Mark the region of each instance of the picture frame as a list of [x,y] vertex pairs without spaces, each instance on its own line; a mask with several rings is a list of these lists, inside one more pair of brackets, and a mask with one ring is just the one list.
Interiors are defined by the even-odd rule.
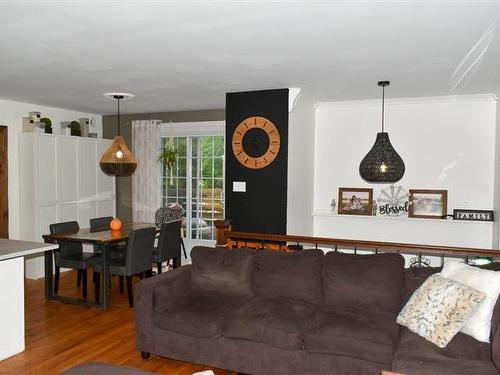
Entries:
[[338,193],[338,214],[349,215],[355,215],[372,216],[373,200],[373,189],[369,188],[356,188],[340,187]]
[[447,190],[414,189],[409,189],[409,208],[408,217],[413,218],[419,218],[442,219],[446,217],[447,213]]
[[494,211],[490,210],[486,210],[464,209],[453,209],[453,220],[476,221],[490,222],[494,221]]

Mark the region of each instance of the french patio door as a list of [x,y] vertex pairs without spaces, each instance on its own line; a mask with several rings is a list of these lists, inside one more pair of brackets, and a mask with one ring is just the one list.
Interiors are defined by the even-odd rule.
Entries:
[[190,247],[199,244],[215,243],[215,231],[214,220],[224,219],[224,135],[214,135],[206,135],[166,136],[162,137],[162,146],[169,142],[173,144],[178,154],[176,162],[170,171],[165,164],[162,168],[162,177],[163,204],[179,203],[185,210],[185,221],[183,225],[186,246]]

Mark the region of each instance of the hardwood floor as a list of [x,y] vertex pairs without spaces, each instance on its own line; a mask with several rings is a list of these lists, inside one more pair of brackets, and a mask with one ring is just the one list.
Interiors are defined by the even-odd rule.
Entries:
[[[25,288],[26,304],[26,350],[22,353],[0,362],[0,374],[41,374],[45,375],[56,374],[75,365],[90,361],[98,361],[127,366],[170,375],[190,375],[195,372],[206,370],[206,367],[158,357],[153,357],[145,361],[135,349],[134,310],[128,307],[126,293],[120,295],[116,276],[113,281],[111,296],[111,309],[106,312],[93,308],[88,308],[53,302],[47,303],[44,298],[44,280],[26,280]],[[60,294],[78,295],[75,272],[66,272],[61,275]],[[218,375],[236,375],[236,373],[223,370],[211,369]],[[93,298],[93,287],[89,273],[89,298]]]

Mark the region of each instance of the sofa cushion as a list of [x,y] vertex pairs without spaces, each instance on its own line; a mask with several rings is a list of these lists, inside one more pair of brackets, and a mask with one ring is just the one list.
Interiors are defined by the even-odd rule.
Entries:
[[428,277],[435,273],[441,272],[442,267],[411,267],[405,269],[406,288],[406,292],[404,300],[404,304],[406,304],[415,291],[419,288]]
[[214,248],[197,246],[192,249],[191,254],[192,263],[191,278],[191,286],[193,291],[202,293],[232,295],[251,297],[252,293],[250,282],[252,270],[252,258],[253,250],[245,249],[230,249]]
[[321,287],[322,281],[321,276],[322,264],[324,256],[322,250],[308,250],[292,252],[283,252],[272,250],[260,250],[255,253],[254,260],[254,267],[252,279],[252,290],[256,296],[290,298],[316,304],[321,304]]
[[301,301],[284,298],[275,297],[271,298],[265,297],[260,297],[248,301],[235,312],[228,317],[223,328],[224,336],[228,338],[244,339],[263,343],[280,348],[290,350],[299,350],[303,348],[303,334],[306,328],[311,324],[315,317],[316,312],[314,306]]
[[491,344],[481,342],[469,336],[462,333],[458,333],[445,348],[440,348],[416,334],[408,329],[403,327],[400,331],[400,336],[396,352],[397,356],[406,353],[417,353],[427,357],[436,357],[434,358],[444,357],[457,359],[482,360],[486,360],[490,358]]
[[323,292],[324,306],[336,310],[341,309],[370,311],[372,313],[390,313],[394,316],[400,311],[405,293],[404,258],[398,254],[359,255],[330,252],[325,255]]
[[[498,326],[500,322],[500,297],[496,302],[493,312],[491,323],[491,332],[492,330],[491,338],[494,336],[497,330]],[[484,265],[481,265],[480,268],[490,270],[496,271],[500,271],[500,262],[495,262]]]
[[218,296],[203,294],[190,294],[180,299],[173,304],[169,304],[167,308],[163,309],[155,309],[153,313],[153,321],[156,326],[162,329],[197,337],[208,338],[214,338],[222,336],[222,325],[226,316],[242,305],[242,298]]
[[441,349],[428,341],[405,328],[401,329],[399,344],[393,359],[392,370],[408,374],[435,375],[461,375],[480,374],[485,375],[494,374],[498,375],[498,372],[490,361],[490,353],[491,349],[490,344],[480,342],[467,335],[460,333],[455,336],[446,348]]
[[383,363],[390,364],[397,344],[399,328],[390,314],[365,314],[352,311],[332,312],[322,311],[305,334],[305,351],[313,353],[325,353],[353,357]]

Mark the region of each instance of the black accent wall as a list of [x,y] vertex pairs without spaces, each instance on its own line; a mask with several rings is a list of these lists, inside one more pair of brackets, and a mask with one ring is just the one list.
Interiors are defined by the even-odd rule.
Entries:
[[[241,231],[280,234],[286,234],[287,202],[287,171],[288,149],[288,89],[258,91],[231,93],[226,93],[226,153],[225,218],[231,220],[233,230]],[[261,169],[250,169],[243,166],[235,157],[232,150],[232,137],[234,130],[240,122],[251,116],[262,116],[272,121],[279,130],[281,143],[278,155],[271,164]],[[246,192],[233,192],[233,181],[246,181]]]

